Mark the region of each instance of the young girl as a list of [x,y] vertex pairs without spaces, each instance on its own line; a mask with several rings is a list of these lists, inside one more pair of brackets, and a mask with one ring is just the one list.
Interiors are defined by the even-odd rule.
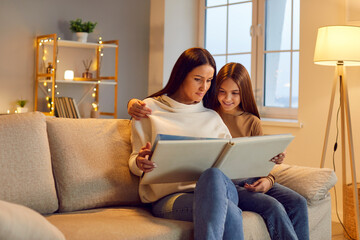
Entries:
[[[309,233],[307,209],[307,204],[305,199],[297,193],[277,183],[271,174],[267,177],[246,179],[237,179],[233,181],[238,193],[239,200],[237,205],[240,210],[256,212],[263,217],[267,226],[271,239],[309,239]],[[211,105],[219,114],[229,129],[232,137],[238,137],[263,135],[259,114],[257,109],[252,90],[250,78],[246,69],[240,63],[227,63],[219,72],[217,76],[215,96]],[[147,107],[146,103],[134,99],[129,102],[128,111],[135,119],[151,116],[151,107]],[[275,160],[278,163],[282,162],[285,154],[279,154]],[[206,224],[208,215],[204,214],[203,216],[198,216],[204,224]],[[202,176],[199,178],[198,184],[203,182]],[[195,191],[195,200],[197,197],[197,188]],[[211,228],[211,222],[208,227]]]

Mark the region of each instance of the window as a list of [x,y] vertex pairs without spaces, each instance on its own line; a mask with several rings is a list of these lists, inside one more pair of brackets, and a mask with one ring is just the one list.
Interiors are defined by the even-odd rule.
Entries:
[[219,69],[228,62],[238,62],[244,65],[250,73],[252,79],[255,97],[262,117],[297,119],[299,75],[299,34],[300,0],[201,0],[200,13],[204,20],[201,24],[201,37],[204,47],[212,53]]

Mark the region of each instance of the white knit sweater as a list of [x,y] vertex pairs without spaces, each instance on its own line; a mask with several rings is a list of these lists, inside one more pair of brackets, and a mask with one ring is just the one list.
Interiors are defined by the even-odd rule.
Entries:
[[[144,118],[139,121],[132,120],[132,134],[131,138],[133,151],[129,160],[129,166],[132,173],[140,177],[143,172],[136,166],[136,158],[141,148],[148,142],[153,143],[157,134],[166,134],[187,136],[217,138],[231,138],[230,132],[220,117],[215,111],[205,108],[202,103],[189,105],[180,103],[165,95],[155,99],[149,98],[144,100],[148,108],[152,109],[152,113],[148,118]],[[172,193],[179,192],[186,192],[194,190],[195,183],[180,183],[158,184],[142,184],[140,179],[139,194],[142,202],[147,203],[156,201],[161,198]]]

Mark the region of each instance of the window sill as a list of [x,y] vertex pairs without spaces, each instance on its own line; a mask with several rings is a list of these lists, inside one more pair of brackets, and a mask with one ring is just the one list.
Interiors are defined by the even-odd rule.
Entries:
[[266,118],[262,118],[261,120],[262,126],[282,127],[297,128],[301,128],[303,127],[303,123],[298,121],[299,120],[287,119],[282,119]]

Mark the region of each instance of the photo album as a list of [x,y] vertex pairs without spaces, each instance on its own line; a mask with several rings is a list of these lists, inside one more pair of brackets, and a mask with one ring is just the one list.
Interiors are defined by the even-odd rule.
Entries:
[[193,181],[197,181],[203,171],[209,168],[214,167],[218,168],[231,179],[255,177],[267,176],[275,164],[271,159],[284,151],[294,137],[290,134],[271,135],[235,138],[230,139],[208,138],[200,138],[184,136],[158,134],[152,148],[153,154],[150,160],[156,163],[157,167],[150,172],[143,175],[141,183],[145,184],[168,183]]

